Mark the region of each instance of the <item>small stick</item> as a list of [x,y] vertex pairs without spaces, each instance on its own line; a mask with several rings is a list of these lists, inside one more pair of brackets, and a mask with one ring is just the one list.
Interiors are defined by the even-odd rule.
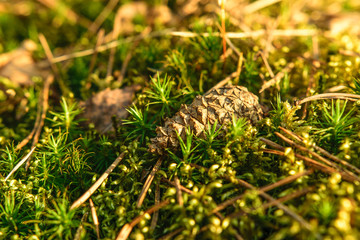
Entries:
[[97,238],[99,240],[100,238],[99,223],[97,215],[96,209],[93,202],[91,198],[89,198],[89,202],[92,216],[93,221],[95,226]]
[[180,187],[180,182],[177,176],[175,175],[174,179],[176,191],[177,191],[177,200],[179,205],[182,206],[183,206],[183,202],[182,193]]
[[15,172],[20,168],[22,164],[23,164],[29,159],[36,147],[35,145],[34,147],[32,147],[29,153],[16,165],[6,177],[4,181],[5,181]]
[[120,162],[123,158],[127,152],[122,152],[119,157],[116,158],[116,159],[108,168],[103,174],[87,191],[78,199],[74,202],[70,208],[71,209],[75,209],[88,200],[91,195],[99,188],[102,183],[115,168]]
[[169,204],[170,202],[169,200],[165,200],[165,201],[158,203],[160,204],[155,205],[146,211],[142,214],[137,217],[131,222],[124,225],[119,233],[116,238],[116,240],[126,240],[130,234],[133,228],[134,227],[140,222],[145,215],[146,214],[151,214],[156,211]]
[[[157,224],[158,219],[159,215],[159,212],[157,211],[155,211],[153,215],[152,220],[150,225],[150,229],[153,230],[154,230]],[[156,184],[155,193],[155,205],[161,204],[160,203],[160,184],[158,183]]]
[[138,198],[137,203],[137,207],[140,208],[144,200],[148,190],[149,189],[152,182],[156,173],[159,169],[161,165],[162,161],[162,158],[160,158],[156,163],[148,177],[145,182],[142,190]]

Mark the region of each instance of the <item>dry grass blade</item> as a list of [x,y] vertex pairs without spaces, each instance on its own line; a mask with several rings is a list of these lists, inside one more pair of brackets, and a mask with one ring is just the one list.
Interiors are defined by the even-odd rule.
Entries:
[[123,152],[120,156],[116,158],[116,159],[103,174],[85,193],[78,199],[74,202],[70,208],[71,209],[75,209],[88,200],[89,198],[97,189],[108,176],[115,168],[120,162],[124,157],[127,152]]
[[[322,148],[313,144],[312,148],[313,147],[316,151],[318,151],[330,159],[341,164],[342,164],[347,167],[350,168],[360,174],[360,170],[356,167],[346,161],[343,160],[331,154]],[[301,137],[294,133],[289,130],[282,127],[279,127],[281,130],[293,137],[297,140],[302,142],[305,140]]]
[[[274,183],[264,187],[261,188],[257,191],[265,192],[269,191],[277,187],[279,187],[283,185],[288,184],[303,176],[309,175],[313,173],[313,170],[306,170],[308,171],[301,172],[299,173],[280,180]],[[212,211],[212,213],[214,213],[222,210],[228,206],[235,203],[238,200],[244,197],[246,193],[243,193],[243,194],[236,196],[220,204],[215,208]]]
[[96,209],[93,202],[91,198],[89,198],[89,202],[91,211],[92,217],[95,227],[97,238],[99,240],[100,238],[99,222],[98,219]]
[[355,94],[341,93],[322,93],[324,94],[319,94],[304,98],[305,99],[299,100],[296,104],[296,105],[300,105],[307,102],[312,101],[322,100],[327,99],[340,99],[352,101],[357,101],[360,99],[360,95]]
[[26,156],[20,161],[19,162],[11,171],[6,177],[4,181],[5,181],[15,172],[20,168],[22,164],[23,164],[29,159],[36,147],[34,146]]
[[169,204],[171,202],[168,200],[166,200],[156,205],[149,209],[139,216],[137,217],[131,222],[127,224],[125,224],[121,230],[116,238],[116,240],[126,240],[130,234],[134,226],[135,227],[137,225],[146,214],[151,214],[156,211]]
[[140,208],[146,196],[148,189],[149,189],[152,182],[156,173],[159,169],[161,165],[162,161],[162,158],[160,158],[156,163],[148,177],[145,182],[142,190],[138,198],[137,203],[137,207]]

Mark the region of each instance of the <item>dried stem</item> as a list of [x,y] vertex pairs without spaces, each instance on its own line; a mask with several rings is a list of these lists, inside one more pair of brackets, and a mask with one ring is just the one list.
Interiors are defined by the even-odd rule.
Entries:
[[70,208],[70,209],[74,209],[79,207],[82,204],[87,201],[92,194],[99,188],[102,183],[115,168],[121,161],[124,157],[127,152],[122,152],[119,157],[116,158],[116,159],[108,168],[98,180],[82,195],[79,199],[74,202]]
[[149,189],[152,182],[156,173],[159,169],[161,165],[162,161],[162,158],[159,158],[159,159],[156,163],[148,177],[145,182],[142,190],[138,198],[137,203],[137,207],[140,208],[146,196],[148,189]]

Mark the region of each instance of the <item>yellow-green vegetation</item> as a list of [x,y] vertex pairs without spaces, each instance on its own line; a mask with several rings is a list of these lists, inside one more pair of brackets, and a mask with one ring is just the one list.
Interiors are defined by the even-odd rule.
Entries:
[[[125,239],[210,239],[360,239],[360,111],[358,101],[360,97],[360,3],[356,0],[286,0],[280,1],[260,0],[256,1],[164,0],[151,1],[15,0],[0,3],[0,239]],[[253,125],[245,119],[233,119],[229,125],[208,124],[203,138],[196,137],[188,128],[184,139],[178,136],[179,149],[165,149],[163,156],[149,152],[148,148],[156,134],[156,127],[161,126],[178,112],[182,104],[190,104],[197,95],[203,95],[220,82],[244,86],[258,97],[265,113],[263,119]],[[139,85],[132,104],[123,110],[129,115],[124,119],[113,117],[109,132],[100,133],[82,117],[84,101],[102,90],[122,88]],[[25,57],[29,50],[33,59],[22,66],[36,66],[47,74],[36,74],[32,67],[25,83],[20,81],[20,75],[9,75],[9,69],[16,69],[17,57],[10,61],[12,52]],[[124,157],[88,199],[78,207],[71,207],[100,177],[122,152]],[[8,175],[33,147],[37,147],[19,169]],[[22,43],[30,39],[37,45],[31,51]],[[149,181],[151,185],[146,192],[143,184]]]

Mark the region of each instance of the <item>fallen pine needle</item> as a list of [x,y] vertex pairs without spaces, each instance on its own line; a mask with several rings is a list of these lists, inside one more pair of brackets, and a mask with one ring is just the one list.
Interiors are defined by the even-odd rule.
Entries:
[[127,152],[123,152],[109,167],[105,172],[79,199],[74,202],[70,208],[71,210],[77,208],[82,204],[87,201],[92,194],[97,190],[103,182],[114,169],[120,162],[123,158]]
[[26,156],[15,166],[7,176],[5,179],[5,181],[16,171],[20,168],[22,164],[23,164],[29,159],[36,147],[35,145]]

